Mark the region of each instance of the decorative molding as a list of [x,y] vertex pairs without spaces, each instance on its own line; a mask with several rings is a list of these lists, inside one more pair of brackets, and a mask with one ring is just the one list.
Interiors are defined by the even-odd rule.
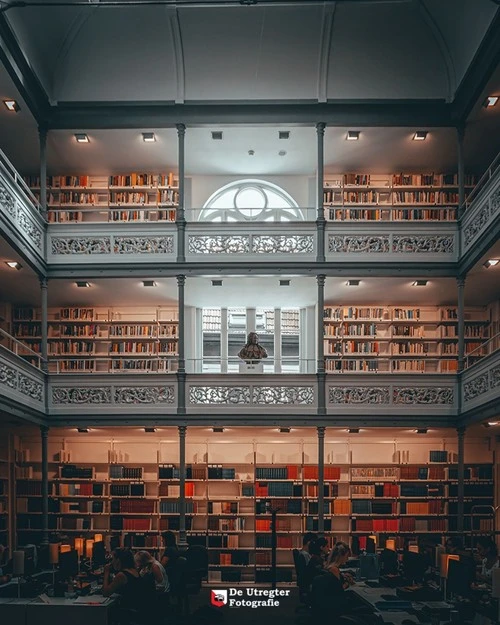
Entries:
[[454,252],[455,243],[453,235],[437,235],[401,236],[393,235],[392,251],[396,253],[428,253],[451,254]]
[[450,387],[445,388],[437,387],[395,387],[393,390],[393,404],[431,405],[453,405],[454,401],[454,389]]
[[250,403],[250,386],[244,386],[234,387],[226,386],[192,386],[189,390],[189,400],[191,404],[216,405],[241,405]]
[[465,401],[470,401],[474,399],[480,395],[486,393],[489,389],[489,376],[487,371],[482,374],[465,383],[464,386],[464,397]]
[[160,387],[145,386],[143,387],[118,387],[114,389],[114,403],[119,404],[173,404],[175,399],[175,391],[174,386]]
[[499,188],[493,193],[492,194],[490,200],[491,209],[492,217],[495,213],[500,211],[500,188]]
[[39,402],[43,402],[43,387],[42,383],[6,364],[0,362],[0,384],[12,389],[18,391],[24,395]]
[[104,387],[56,387],[52,388],[52,400],[53,404],[75,404],[79,405],[88,404],[97,404],[102,405],[107,404],[111,404],[111,385]]
[[111,242],[110,237],[53,237],[51,241],[51,251],[53,255],[76,255],[111,254]]
[[188,251],[192,254],[248,254],[250,251],[250,245],[249,236],[231,235],[218,236],[216,235],[193,235],[188,237]]
[[314,388],[311,386],[254,386],[252,393],[252,403],[262,405],[310,405],[314,403]]
[[353,405],[362,404],[368,404],[385,405],[390,403],[390,392],[389,387],[367,387],[354,386],[350,387],[329,387],[329,403],[334,404],[349,404]]
[[168,236],[138,236],[134,237],[114,236],[114,254],[172,254],[174,251],[174,237],[170,235]]
[[388,235],[379,235],[375,236],[367,235],[329,235],[328,251],[334,253],[388,253],[390,250],[390,239]]
[[314,252],[314,237],[310,235],[255,235],[252,238],[252,253],[261,254],[305,254]]
[[467,247],[488,222],[490,217],[489,205],[487,199],[480,208],[471,215],[470,222],[465,228],[463,233],[465,246]]
[[0,180],[0,204],[15,221],[16,217],[16,203],[15,198],[10,192],[4,184]]
[[18,202],[18,210],[17,221],[20,227],[35,245],[38,250],[42,250],[43,230],[35,224],[29,212]]

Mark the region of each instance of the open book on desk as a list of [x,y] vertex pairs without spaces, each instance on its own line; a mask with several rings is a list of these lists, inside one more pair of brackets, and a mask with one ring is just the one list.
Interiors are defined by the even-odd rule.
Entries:
[[110,597],[105,597],[101,595],[89,595],[83,596],[76,598],[73,603],[76,604],[97,605],[101,605],[106,603],[110,601]]

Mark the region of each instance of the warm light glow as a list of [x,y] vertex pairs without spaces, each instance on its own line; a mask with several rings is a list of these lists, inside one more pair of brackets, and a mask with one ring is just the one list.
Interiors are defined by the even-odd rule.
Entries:
[[370,535],[369,538],[373,540],[375,544],[376,546],[377,544],[377,536],[375,535]]
[[78,133],[74,135],[77,142],[82,143],[89,143],[89,139],[87,134],[83,133]]
[[58,543],[51,543],[49,546],[49,563],[52,564],[57,564],[59,561],[59,548],[60,544]]
[[86,557],[90,559],[92,559],[93,551],[94,540],[90,539],[86,541]]
[[414,135],[413,136],[413,140],[416,141],[425,141],[427,137],[427,131],[416,131]]
[[147,133],[142,133],[144,143],[145,142],[155,142],[156,140],[155,134],[152,132],[145,132]]
[[68,544],[62,544],[60,548],[60,553],[66,553],[71,551],[71,546]]
[[396,551],[396,541],[393,539],[388,539],[385,544],[385,548],[394,551]]
[[19,270],[23,267],[22,266],[19,262],[15,261],[6,261],[6,263],[10,268]]
[[3,100],[4,104],[8,111],[13,112],[18,112],[20,109],[19,104],[14,100]]
[[103,535],[101,534],[95,534],[94,538],[94,542],[102,542],[103,540]]
[[77,552],[79,557],[82,557],[84,552],[84,539],[82,538],[75,538],[75,549]]
[[489,267],[493,267],[499,264],[500,260],[500,259],[489,259],[484,263],[484,267],[489,268]]
[[499,99],[499,96],[488,96],[482,105],[486,108],[494,107],[497,103]]
[[448,574],[449,560],[455,560],[459,561],[459,555],[451,554],[441,554],[440,563],[440,578],[447,578]]
[[349,141],[355,141],[359,140],[360,131],[348,131],[347,133],[346,140]]
[[418,545],[409,545],[408,550],[409,552],[418,553],[419,553],[419,550]]

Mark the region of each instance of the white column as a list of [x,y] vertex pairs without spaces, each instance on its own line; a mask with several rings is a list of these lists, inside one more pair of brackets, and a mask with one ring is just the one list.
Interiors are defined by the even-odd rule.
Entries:
[[221,373],[228,373],[228,308],[221,308],[221,332],[220,336],[221,344]]
[[247,334],[250,332],[256,332],[256,309],[254,308],[247,308],[246,311],[246,328]]
[[275,308],[274,311],[274,373],[282,373],[282,325],[281,308]]

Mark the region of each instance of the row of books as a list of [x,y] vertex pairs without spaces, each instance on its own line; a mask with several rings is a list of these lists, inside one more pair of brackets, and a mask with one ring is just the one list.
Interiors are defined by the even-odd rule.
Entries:
[[109,465],[109,475],[110,479],[141,479],[143,470],[142,467],[128,467],[121,465]]
[[111,500],[110,509],[112,513],[147,513],[151,514],[154,513],[155,507],[155,501],[147,499],[124,499],[120,500]]
[[110,484],[110,496],[131,497],[143,497],[145,493],[145,487],[143,483],[133,483],[129,484]]
[[226,532],[231,531],[244,531],[246,524],[246,517],[226,518],[208,517],[207,528],[210,531]]
[[398,532],[400,527],[399,523],[399,519],[352,519],[351,525],[352,531],[371,532]]
[[[176,501],[160,501],[159,506],[159,510],[160,514],[178,514],[180,511],[180,502]],[[189,501],[185,501],[185,510],[187,514],[197,513],[198,509],[197,502]]]

